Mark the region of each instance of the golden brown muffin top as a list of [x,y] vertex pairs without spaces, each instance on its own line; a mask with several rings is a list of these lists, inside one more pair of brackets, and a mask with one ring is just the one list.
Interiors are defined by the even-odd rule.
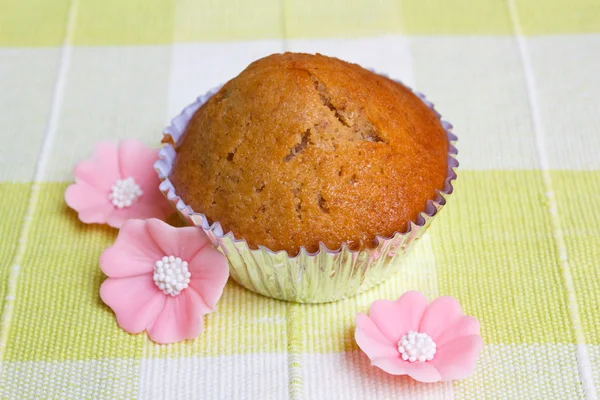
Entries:
[[321,55],[286,53],[272,55],[254,62],[236,77],[228,82],[193,115],[177,148],[177,154],[170,178],[178,195],[197,212],[204,213],[210,222],[220,222],[225,232],[232,231],[237,239],[244,238],[253,249],[262,244],[272,250],[285,250],[291,255],[297,254],[301,246],[316,252],[321,241],[331,249],[338,249],[344,241],[353,249],[373,247],[376,235],[389,236],[401,231],[425,209],[427,201],[436,197],[436,189],[443,189],[447,171],[448,139],[438,117],[405,86],[353,64]]

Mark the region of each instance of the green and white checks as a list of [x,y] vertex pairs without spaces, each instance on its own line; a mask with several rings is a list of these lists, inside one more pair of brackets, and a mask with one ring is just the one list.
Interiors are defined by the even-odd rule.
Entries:
[[[0,179],[0,398],[140,398],[187,397],[212,399],[533,398],[597,399],[600,381],[600,139],[600,3],[596,0],[378,0],[374,1],[272,0],[112,0],[0,1]],[[113,313],[99,300],[98,289],[104,277],[96,262],[101,251],[115,240],[116,231],[107,227],[82,225],[62,201],[76,161],[88,155],[97,140],[133,137],[157,145],[166,122],[206,89],[230,79],[256,58],[284,50],[318,52],[339,57],[387,73],[426,94],[456,129],[461,164],[455,195],[410,256],[411,270],[358,297],[332,304],[300,305],[263,298],[229,282],[217,312],[206,317],[204,334],[193,341],[166,346],[153,345],[144,335],[131,336],[118,329]],[[431,299],[443,294],[458,297],[467,313],[480,318],[485,345],[475,375],[465,381],[425,385],[372,368],[353,340],[354,316],[377,298],[393,299],[409,288],[422,291]]]

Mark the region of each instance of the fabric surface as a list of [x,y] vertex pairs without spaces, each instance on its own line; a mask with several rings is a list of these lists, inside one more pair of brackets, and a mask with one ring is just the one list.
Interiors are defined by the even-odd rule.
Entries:
[[[452,398],[596,399],[600,384],[600,156],[600,3],[596,0],[379,0],[375,1],[271,0],[110,0],[0,1],[0,168],[0,398],[65,398],[347,399]],[[261,297],[229,282],[217,312],[206,317],[204,334],[193,341],[164,346],[151,343],[144,334],[131,336],[118,329],[113,313],[101,301],[97,292],[104,277],[97,263],[100,252],[114,241],[117,231],[106,226],[82,225],[62,199],[76,161],[89,155],[96,140],[138,138],[157,147],[167,121],[202,92],[233,77],[255,58],[284,50],[319,52],[362,64],[400,79],[428,96],[456,129],[460,166],[455,195],[410,256],[405,270],[380,286],[354,298],[330,304],[302,306]],[[392,377],[371,366],[354,341],[354,316],[378,298],[395,299],[408,289],[421,290],[431,299],[448,294],[459,299],[467,313],[480,318],[485,345],[472,378],[456,382],[423,385],[404,377]]]

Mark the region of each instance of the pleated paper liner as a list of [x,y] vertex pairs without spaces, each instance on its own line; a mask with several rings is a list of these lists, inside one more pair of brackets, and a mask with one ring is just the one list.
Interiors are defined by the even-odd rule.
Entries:
[[408,252],[425,232],[453,191],[452,183],[456,178],[455,170],[458,166],[455,144],[457,138],[452,132],[452,125],[444,121],[431,103],[422,94],[414,92],[438,116],[448,136],[449,147],[447,177],[442,191],[438,191],[435,199],[428,202],[424,210],[415,221],[410,222],[406,232],[397,232],[390,237],[377,237],[375,249],[352,250],[344,243],[339,249],[331,250],[321,243],[318,251],[310,253],[302,246],[298,255],[291,257],[284,251],[274,251],[262,246],[257,249],[251,249],[243,238],[235,238],[232,232],[225,233],[219,222],[210,223],[204,214],[196,212],[179,197],[169,178],[176,152],[173,146],[180,140],[194,112],[221,88],[217,87],[209,91],[183,110],[164,131],[165,144],[159,153],[159,159],[154,166],[161,180],[160,189],[187,220],[205,231],[212,241],[228,258],[232,278],[248,289],[266,296],[278,299],[303,303],[330,302],[350,297],[375,286],[401,270],[412,267],[403,263]]

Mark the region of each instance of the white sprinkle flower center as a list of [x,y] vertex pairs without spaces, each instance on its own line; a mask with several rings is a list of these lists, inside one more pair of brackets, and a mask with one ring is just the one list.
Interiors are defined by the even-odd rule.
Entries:
[[398,350],[400,353],[403,360],[408,361],[412,363],[417,361],[421,362],[430,361],[433,359],[436,352],[436,344],[428,334],[410,331],[402,337],[398,343]]
[[112,189],[111,193],[109,194],[109,198],[114,206],[120,209],[124,208],[129,207],[138,200],[139,197],[143,195],[143,193],[139,185],[135,181],[132,176],[122,180],[117,180],[111,189]]
[[153,279],[158,288],[164,293],[175,297],[189,285],[191,274],[188,270],[188,263],[180,258],[172,256],[166,256],[155,262],[154,269]]

